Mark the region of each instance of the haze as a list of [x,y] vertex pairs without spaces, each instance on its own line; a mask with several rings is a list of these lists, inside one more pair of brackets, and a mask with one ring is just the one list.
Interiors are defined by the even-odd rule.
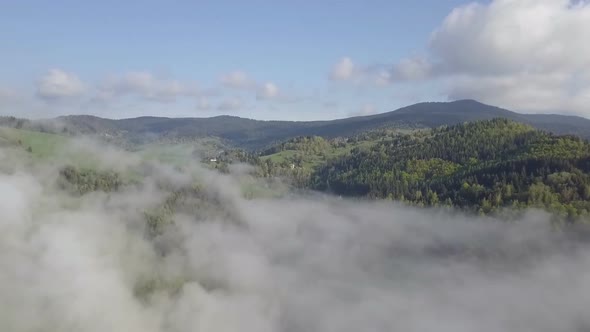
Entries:
[[590,332],[590,0],[243,1],[6,1],[0,1],[0,332],[382,332],[386,331],[445,332]]
[[[585,310],[590,300],[590,289],[586,281],[590,272],[589,248],[586,238],[575,233],[552,231],[548,214],[532,210],[510,223],[491,218],[478,218],[440,209],[414,209],[397,204],[350,201],[318,196],[311,198],[286,193],[279,198],[243,199],[240,186],[249,176],[242,170],[232,175],[223,175],[197,167],[180,173],[164,165],[141,166],[142,162],[114,149],[100,155],[101,167],[146,170],[144,184],[129,186],[111,194],[96,192],[77,198],[58,188],[51,169],[20,165],[2,174],[0,189],[2,196],[0,300],[1,304],[0,327],[5,331],[336,331],[430,331],[584,331],[590,323]],[[172,217],[173,223],[155,237],[146,237],[142,213],[167,196],[193,183],[200,178],[204,189],[198,196],[188,196]],[[3,151],[3,163],[14,156],[14,151]]]

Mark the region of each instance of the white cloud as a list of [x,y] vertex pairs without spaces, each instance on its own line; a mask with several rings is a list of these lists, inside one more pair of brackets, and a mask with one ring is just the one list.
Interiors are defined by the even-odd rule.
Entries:
[[114,76],[109,78],[99,86],[99,95],[104,98],[108,99],[117,96],[134,95],[146,99],[155,101],[166,102],[174,101],[179,97],[189,97],[198,95],[198,89],[195,84],[186,83],[171,79],[159,78],[148,72],[130,72],[120,76]]
[[348,80],[353,78],[355,71],[355,65],[349,57],[343,57],[339,62],[335,64],[331,71],[329,76],[331,80],[342,81]]
[[[104,76],[93,81],[82,82],[75,75],[59,69],[52,69],[38,81],[37,98],[31,98],[31,94],[0,86],[0,105],[4,107],[3,114],[37,117],[50,117],[65,114],[77,114],[81,112],[106,117],[120,118],[145,115],[164,115],[160,103],[166,103],[165,116],[182,116],[194,114],[195,111],[216,111],[227,112],[246,109],[247,100],[269,101],[265,106],[269,110],[271,102],[289,103],[298,101],[297,98],[284,94],[282,90],[275,82],[267,81],[260,83],[250,78],[243,72],[235,72],[226,76],[225,84],[232,85],[240,91],[231,92],[219,85],[209,87],[201,87],[192,81],[159,76],[147,71],[140,71],[117,73]],[[255,108],[247,108],[256,112]]]
[[[123,186],[114,192],[70,195],[56,186],[57,173],[52,163],[28,163],[1,146],[0,153],[4,168],[11,170],[0,174],[0,242],[2,331],[43,331],[52,330],[151,332],[204,331],[228,332],[311,331],[435,331],[522,332],[585,331],[590,324],[587,308],[589,296],[590,248],[586,237],[575,230],[558,232],[549,214],[532,211],[518,211],[519,218],[478,217],[444,209],[418,209],[391,202],[367,202],[287,192],[272,182],[247,179],[247,168],[233,168],[226,176],[190,162],[183,170],[107,146],[84,141],[73,146],[65,144],[61,162],[67,164],[93,151],[97,167],[121,172],[140,168],[143,185]],[[159,236],[146,236],[144,211],[153,211],[181,188],[193,188],[195,179],[200,183],[198,195],[185,194]],[[270,190],[286,192],[284,197],[246,199],[243,193],[244,179],[256,187],[266,184]]]
[[542,112],[563,112],[590,115],[588,105],[590,101],[590,44],[587,39],[590,28],[590,1],[550,0],[494,0],[488,4],[474,3],[459,7],[453,10],[433,33],[429,43],[428,56],[403,59],[392,67],[389,78],[393,82],[430,79],[436,80],[443,84],[449,98],[472,98],[521,111]]
[[518,73],[513,75],[489,76],[482,77],[467,75],[452,78],[449,84],[448,91],[450,99],[476,99],[486,103],[494,104],[502,107],[513,108],[524,111],[563,113],[575,112],[584,115],[590,115],[584,111],[589,111],[590,99],[590,82],[586,82],[583,86],[568,92],[571,77],[563,73],[545,74]]
[[273,83],[272,82],[268,82],[266,83],[261,85],[257,93],[257,99],[271,99],[276,98],[280,96],[280,91],[278,87]]
[[[406,63],[398,69],[392,69],[390,65],[377,64],[368,66],[355,64],[349,57],[344,57],[335,64],[328,75],[329,79],[333,81],[345,81],[369,87],[374,86],[381,87],[389,85],[395,77],[398,77],[402,75],[414,76],[418,75],[417,63],[413,65],[414,69],[409,67],[413,63]],[[400,74],[396,72],[400,70]]]
[[383,69],[383,70],[378,71],[374,80],[375,84],[378,86],[385,86],[390,84],[392,80],[392,75],[390,71],[388,70]]
[[586,1],[572,6],[570,0],[496,0],[488,5],[472,4],[454,9],[443,23],[433,34],[430,46],[433,53],[442,60],[442,65],[452,72],[483,74],[510,74],[516,71],[540,72],[570,70],[590,65],[590,46],[587,33],[590,29],[590,7]]
[[37,93],[39,97],[48,100],[54,100],[81,96],[85,91],[85,86],[79,78],[74,74],[66,72],[60,69],[55,68],[49,70],[45,75],[40,78],[37,85]]
[[252,78],[243,71],[234,71],[225,75],[220,78],[221,84],[227,88],[242,90],[256,94],[256,99],[261,100],[273,100],[292,101],[294,98],[289,98],[281,93],[281,91],[275,82],[271,82],[259,83],[258,81]]
[[474,4],[456,9],[445,20],[440,28],[433,34],[431,45],[432,52],[443,61],[440,65],[442,70],[452,75],[462,75],[449,81],[450,97],[469,97],[525,111],[554,112],[563,111],[589,115],[590,80],[587,76],[590,72],[590,45],[587,33],[590,29],[590,5],[586,2],[579,2],[573,6],[568,0],[496,0],[487,6]]
[[234,71],[222,76],[220,80],[223,85],[230,88],[243,89],[255,89],[257,85],[255,81],[248,76],[245,72],[241,71]]
[[432,70],[432,66],[427,59],[420,57],[409,58],[403,59],[393,67],[393,75],[387,77],[391,80],[419,80],[423,79],[428,78]]

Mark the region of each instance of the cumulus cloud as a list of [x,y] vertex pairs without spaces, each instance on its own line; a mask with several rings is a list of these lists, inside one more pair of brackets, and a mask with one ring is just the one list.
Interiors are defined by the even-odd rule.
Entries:
[[590,64],[590,45],[586,44],[588,30],[590,26],[590,7],[588,1],[580,1],[575,4],[569,0],[496,0],[487,5],[475,3],[457,8],[450,13],[442,24],[433,34],[430,46],[432,50],[441,60],[444,67],[449,71],[455,73],[484,74],[498,75],[519,72],[532,72],[536,73],[574,70],[584,68]]
[[81,80],[76,75],[57,68],[50,69],[50,70],[40,78],[37,84],[37,95],[42,98],[48,100],[55,100],[81,96],[85,91],[85,86]]
[[[6,109],[9,115],[19,113],[23,116],[44,117],[67,114],[78,114],[82,108],[84,113],[117,118],[146,115],[162,115],[160,102],[170,105],[166,110],[168,116],[190,115],[197,111],[230,111],[243,109],[243,100],[250,100],[287,103],[300,100],[284,92],[277,83],[270,81],[260,83],[249,77],[246,73],[239,71],[232,72],[222,78],[222,84],[211,87],[200,87],[196,82],[189,80],[181,80],[166,76],[157,75],[147,71],[138,71],[107,75],[93,81],[83,82],[74,74],[60,69],[52,69],[37,82],[37,99],[0,85],[0,102]],[[236,89],[240,91],[229,91],[221,87]],[[231,98],[235,95],[240,98]]]
[[404,69],[408,66],[400,67],[399,69],[393,70],[389,66],[381,64],[365,65],[359,65],[354,63],[352,59],[348,57],[344,57],[334,65],[328,76],[329,79],[333,81],[342,81],[351,82],[367,86],[372,86],[383,87],[391,84],[394,76],[399,76],[398,71],[403,71],[408,72],[412,71],[416,72],[416,69]]
[[488,5],[474,4],[455,9],[445,20],[440,28],[434,32],[431,43],[432,52],[440,59],[439,67],[449,78],[449,93],[451,97],[467,97],[526,111],[553,112],[569,112],[588,116],[590,111],[587,106],[590,101],[590,46],[586,41],[586,31],[590,31],[590,3],[585,1],[573,2],[565,0],[519,1],[496,1]]
[[[200,169],[193,161],[185,171],[157,164],[148,167],[133,157],[124,166],[142,172],[141,184],[124,186],[116,192],[73,196],[55,186],[56,172],[38,165],[0,172],[1,211],[0,232],[0,330],[17,332],[47,330],[158,332],[209,331],[283,332],[304,331],[386,331],[521,332],[586,331],[590,325],[587,309],[590,304],[590,246],[587,227],[556,229],[546,214],[533,210],[510,222],[494,218],[478,217],[448,211],[411,208],[392,203],[339,200],[326,196],[289,194],[276,198],[243,199],[240,188],[244,179]],[[156,236],[146,235],[145,214],[187,188],[199,188],[197,193],[180,198],[167,226]],[[123,160],[128,152],[105,152],[96,157]],[[3,146],[1,156],[10,155]]]
[[198,95],[199,91],[196,84],[187,83],[171,79],[159,78],[148,72],[130,72],[123,75],[110,77],[103,82],[98,88],[100,97],[110,99],[114,97],[131,96],[136,96],[148,100],[164,102],[169,102],[174,101],[180,97],[194,97]]
[[242,90],[254,93],[257,100],[291,100],[282,94],[276,83],[270,82],[260,83],[246,74],[244,71],[234,71],[225,75],[220,78],[221,84],[227,88]]
[[453,78],[449,89],[449,99],[464,99],[468,98],[505,107],[528,111],[543,111],[559,113],[565,113],[572,112],[587,116],[590,115],[588,107],[590,100],[590,81],[580,81],[577,87],[573,86],[572,77],[564,73],[555,73],[551,74],[543,73],[523,73],[515,75],[487,76],[482,77],[466,75]]
[[272,82],[268,82],[263,84],[259,87],[257,94],[257,98],[260,99],[274,99],[280,96],[280,92],[278,87],[273,83]]
[[356,65],[348,58],[344,58],[334,66],[329,78],[336,80],[351,80],[383,86],[394,84],[411,84],[415,82],[432,82],[441,87],[440,91],[451,99],[469,98],[525,112],[543,112],[574,113],[590,117],[590,110],[587,106],[590,102],[590,45],[587,41],[587,33],[590,29],[590,2],[565,0],[494,0],[487,3],[476,2],[455,8],[431,35],[425,54],[406,57],[393,64]]
[[349,80],[353,78],[355,73],[355,66],[351,58],[347,57],[344,57],[338,61],[333,67],[329,75],[329,79],[337,81],[344,81]]

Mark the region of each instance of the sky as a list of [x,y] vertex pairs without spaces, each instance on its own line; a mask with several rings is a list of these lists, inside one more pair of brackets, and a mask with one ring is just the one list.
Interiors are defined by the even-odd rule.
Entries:
[[89,114],[112,118],[121,118],[151,115],[174,117],[206,117],[225,114],[258,119],[303,120],[331,119],[385,112],[417,102],[471,99],[525,113],[554,113],[590,116],[590,47],[587,34],[590,29],[590,0],[496,0],[472,2],[456,0],[278,1],[264,0],[242,1],[21,1],[0,0],[0,114],[32,118],[45,118],[68,114]]

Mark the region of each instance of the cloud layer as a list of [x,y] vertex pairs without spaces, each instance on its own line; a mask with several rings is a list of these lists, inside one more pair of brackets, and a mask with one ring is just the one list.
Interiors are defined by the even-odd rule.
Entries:
[[36,94],[31,95],[8,86],[0,85],[0,103],[6,111],[5,115],[15,115],[21,117],[50,117],[58,115],[83,113],[116,118],[147,115],[179,116],[171,110],[182,110],[182,116],[192,116],[204,114],[215,115],[219,112],[232,112],[256,108],[252,106],[259,102],[259,106],[274,108],[273,103],[280,103],[298,101],[293,96],[289,96],[274,82],[258,82],[242,71],[235,71],[220,77],[219,81],[209,86],[203,86],[192,80],[180,80],[168,76],[156,75],[148,71],[135,71],[109,75],[97,80],[84,80],[73,73],[59,68],[53,68],[41,76],[36,83]]
[[194,97],[199,96],[200,92],[195,84],[181,82],[176,80],[159,78],[148,72],[131,72],[120,76],[111,77],[104,81],[98,88],[98,93],[100,97],[109,99],[110,98],[128,96],[135,96],[149,100],[164,102],[169,102],[174,101],[179,97]]
[[[248,179],[246,175],[221,175],[194,167],[183,172],[161,164],[144,164],[135,156],[86,142],[76,148],[102,151],[99,164],[121,171],[131,169],[143,171],[142,185],[127,186],[115,193],[91,193],[77,198],[55,187],[55,169],[38,164],[4,169],[0,175],[0,209],[4,212],[0,222],[0,330],[19,332],[41,330],[158,332],[213,331],[291,332],[298,331],[420,331],[487,332],[506,331],[521,332],[585,331],[590,325],[587,309],[590,304],[590,250],[586,229],[555,231],[545,214],[533,211],[512,222],[457,214],[451,211],[415,209],[389,203],[343,201],[321,196],[288,195],[282,198],[245,200],[241,195],[240,182]],[[156,237],[146,237],[144,211],[149,211],[182,188],[201,188],[196,196],[184,196],[168,227]],[[15,152],[2,147],[0,158],[7,165],[16,165]]]

